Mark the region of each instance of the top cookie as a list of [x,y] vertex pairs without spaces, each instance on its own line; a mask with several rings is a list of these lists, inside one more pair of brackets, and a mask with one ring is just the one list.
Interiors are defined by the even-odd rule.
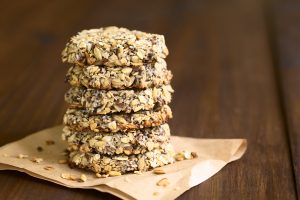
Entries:
[[125,28],[111,27],[105,27],[105,28],[85,30],[81,31],[70,39],[62,53],[62,61],[68,63],[75,63],[81,65],[103,65],[111,67],[114,66],[140,66],[144,63],[148,63],[156,60],[156,58],[165,58],[168,54],[168,50],[165,44],[165,40],[163,35],[153,34],[143,32],[134,30],[131,31]]

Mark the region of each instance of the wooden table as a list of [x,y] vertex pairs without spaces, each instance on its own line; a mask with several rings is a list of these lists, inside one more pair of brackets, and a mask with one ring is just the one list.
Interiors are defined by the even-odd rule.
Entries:
[[[176,91],[172,105],[174,118],[171,122],[173,135],[210,138],[248,138],[249,147],[247,153],[242,159],[227,166],[219,173],[207,181],[183,194],[178,199],[295,199],[300,195],[300,122],[300,3],[291,0],[285,1],[236,0],[226,1],[217,0],[205,1],[196,0],[184,1],[88,1],[58,0],[46,1],[29,0],[2,2],[0,10],[0,64],[0,145],[19,139],[33,132],[61,123],[66,106],[62,99],[67,87],[63,80],[68,66],[61,64],[60,53],[69,37],[82,29],[114,25],[164,34],[171,54],[167,59],[169,68],[174,72],[173,85]],[[117,199],[111,195],[90,190],[70,189],[31,177],[22,173],[7,171],[0,171],[0,199],[70,199],[74,200],[85,199]]]

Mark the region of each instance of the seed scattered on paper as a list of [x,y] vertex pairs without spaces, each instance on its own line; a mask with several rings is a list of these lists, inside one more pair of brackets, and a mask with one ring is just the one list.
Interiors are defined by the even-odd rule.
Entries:
[[82,180],[74,175],[66,173],[62,173],[61,176],[61,178],[68,180],[75,181],[81,181],[82,183]]
[[36,163],[39,163],[43,161],[43,158],[33,158],[32,161]]
[[165,171],[161,168],[155,168],[153,171],[154,174],[165,174]]
[[51,166],[45,166],[44,169],[48,171],[51,170],[55,169]]
[[81,182],[86,182],[87,180],[87,176],[85,174],[81,174],[80,179]]
[[18,158],[23,159],[24,158],[28,158],[29,156],[24,154],[20,154],[19,153]]
[[168,179],[166,178],[164,178],[162,179],[155,184],[158,186],[160,186],[165,187],[169,185],[170,183]]

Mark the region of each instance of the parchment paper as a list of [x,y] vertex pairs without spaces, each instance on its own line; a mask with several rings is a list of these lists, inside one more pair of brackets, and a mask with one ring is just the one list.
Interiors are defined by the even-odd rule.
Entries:
[[[174,199],[192,187],[208,179],[219,171],[228,163],[238,159],[245,153],[247,146],[246,140],[242,139],[199,139],[193,138],[172,136],[172,143],[177,151],[187,150],[197,152],[198,158],[176,162],[176,163],[162,167],[167,174],[156,175],[152,172],[146,172],[141,175],[131,174],[114,177],[102,178],[98,178],[92,173],[78,169],[72,169],[66,164],[59,164],[57,160],[65,159],[63,152],[67,145],[61,139],[61,134],[62,126],[57,126],[52,128],[46,129],[30,135],[18,141],[6,145],[0,148],[0,170],[17,170],[28,174],[34,177],[50,181],[71,188],[78,188],[95,189],[102,192],[107,192],[124,199],[165,199]],[[84,173],[87,177],[87,182],[80,182],[68,180],[61,178],[62,173],[72,174],[79,177]],[[170,183],[167,187],[157,186],[156,183],[163,178],[167,178]],[[31,160],[36,157],[43,158],[42,162],[36,163]],[[52,140],[56,143],[52,145],[46,144],[46,140]],[[27,158],[19,158],[18,154],[24,154],[30,156]],[[45,170],[45,166],[52,166],[53,170]],[[44,149],[40,152],[37,150],[38,145]]]

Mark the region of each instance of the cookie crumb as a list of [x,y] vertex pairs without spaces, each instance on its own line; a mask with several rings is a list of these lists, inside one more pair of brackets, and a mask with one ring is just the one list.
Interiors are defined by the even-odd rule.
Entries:
[[169,185],[170,183],[168,179],[166,178],[164,178],[162,179],[155,184],[158,186],[160,186],[165,187]]
[[33,158],[32,161],[36,163],[39,163],[43,161],[43,158]]
[[62,164],[66,164],[67,162],[67,160],[63,159],[57,161],[59,162],[57,163]]
[[23,159],[24,158],[28,158],[29,156],[24,154],[20,154],[19,153],[18,158]]
[[53,170],[55,168],[51,166],[45,166],[44,169],[48,171],[51,170]]
[[154,174],[159,174],[157,175],[161,174],[165,174],[166,172],[161,168],[155,168],[153,171]]
[[54,145],[55,143],[55,141],[51,140],[46,140],[46,144],[49,145]]
[[37,149],[38,152],[42,152],[43,150],[44,149],[40,146],[38,146]]

